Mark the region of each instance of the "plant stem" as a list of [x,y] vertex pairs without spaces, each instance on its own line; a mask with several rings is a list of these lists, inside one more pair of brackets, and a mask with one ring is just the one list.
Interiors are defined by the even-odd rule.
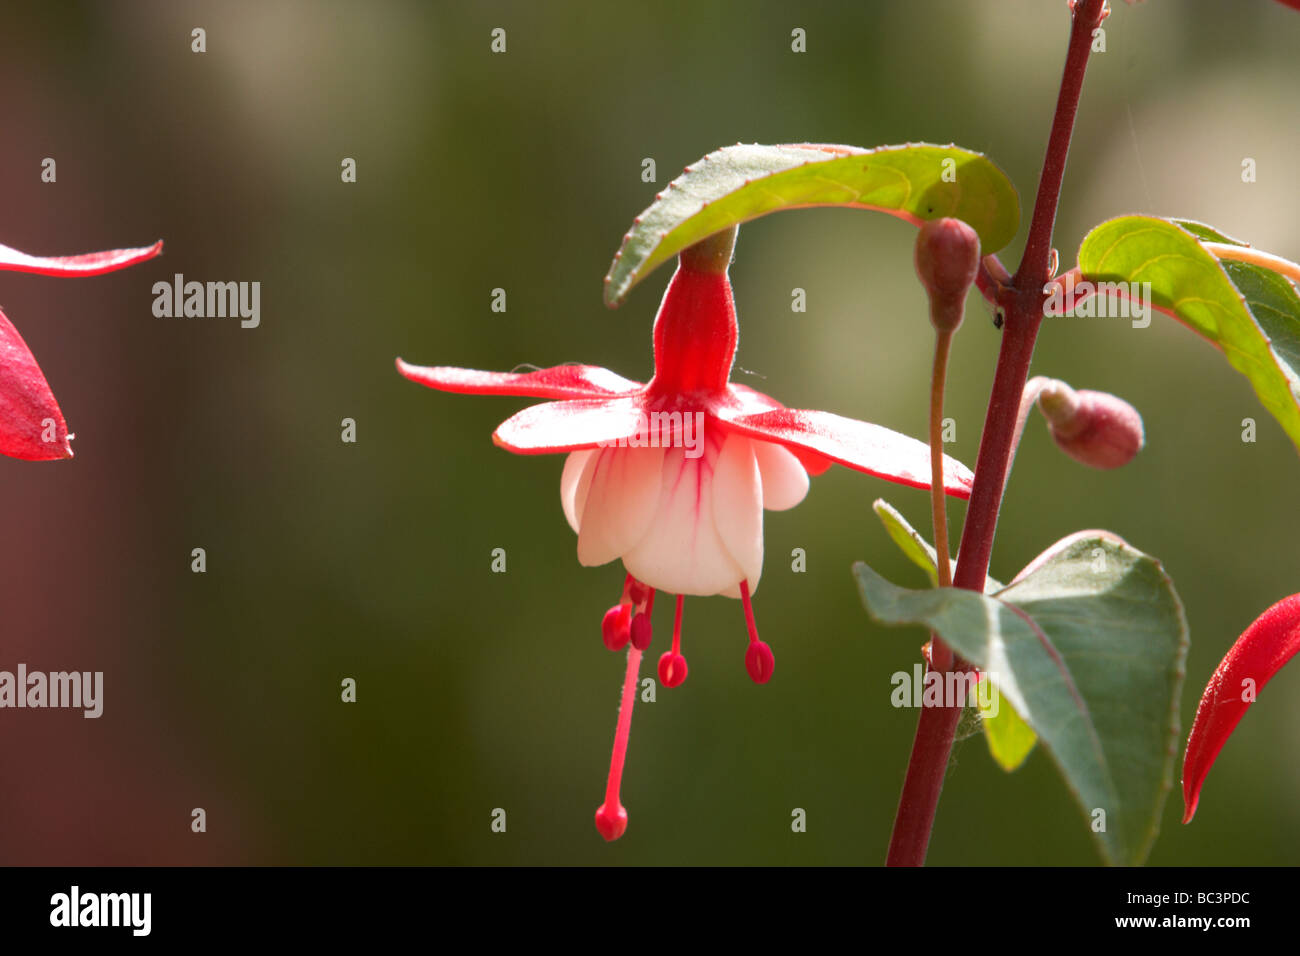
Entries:
[[931,500],[937,572],[939,585],[943,587],[951,587],[952,577],[943,474],[943,443],[942,439],[944,398],[947,368],[953,331],[936,331],[931,384],[929,433],[931,468]]
[[[1010,285],[998,290],[999,304],[1007,314],[975,472],[975,479],[959,549],[954,585],[982,592],[1012,454],[1017,420],[1038,330],[1042,320],[1043,285],[1047,281],[1053,229],[1073,126],[1092,42],[1092,33],[1104,17],[1105,0],[1079,0],[1074,10],[1067,55],[1024,255]],[[941,790],[962,706],[922,707],[887,859],[888,865],[923,865]],[[932,648],[931,667],[941,670]]]

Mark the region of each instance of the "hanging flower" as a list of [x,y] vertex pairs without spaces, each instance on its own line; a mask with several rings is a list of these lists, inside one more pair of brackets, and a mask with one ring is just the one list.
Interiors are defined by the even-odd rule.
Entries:
[[[678,686],[688,674],[680,643],[683,601],[685,595],[722,595],[741,599],[749,640],[744,660],[751,679],[765,684],[773,674],[773,651],[758,636],[751,600],[760,578],[763,556],[762,511],[791,509],[806,495],[810,479],[836,463],[912,487],[930,488],[930,463],[927,445],[882,427],[820,411],[788,409],[768,396],[729,380],[739,331],[727,271],[736,234],[734,227],[682,252],[654,323],[654,377],[644,386],[598,366],[566,365],[525,373],[500,373],[449,367],[419,367],[397,360],[398,371],[411,380],[447,392],[528,396],[555,400],[524,409],[498,427],[492,440],[516,454],[568,453],[561,480],[561,505],[577,536],[579,563],[593,567],[621,558],[627,573],[620,601],[603,616],[602,639],[610,651],[630,647],[605,803],[596,812],[597,827],[608,841],[623,835],[627,818],[619,791],[641,658],[651,641],[650,616],[657,590],[677,595],[672,645],[659,659],[659,678],[666,688]],[[973,475],[960,463],[945,458],[945,491],[959,498],[969,498]]]
[[[73,454],[65,420],[41,369],[21,336],[6,316],[0,311],[0,455],[35,461],[70,458]],[[125,268],[160,254],[163,245],[161,241],[150,247],[99,252],[65,257],[33,257],[0,244],[0,269],[54,276],[94,276]]]

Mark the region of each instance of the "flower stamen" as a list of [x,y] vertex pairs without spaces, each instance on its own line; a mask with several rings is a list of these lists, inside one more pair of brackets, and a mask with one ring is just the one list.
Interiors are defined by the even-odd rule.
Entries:
[[644,596],[638,607],[636,616],[632,620],[630,630],[630,640],[634,648],[640,651],[646,650],[652,641],[651,616],[655,594],[655,589],[642,585]]
[[[620,603],[612,607],[606,612],[602,621],[602,641],[610,651],[617,652],[627,645],[632,638],[634,625],[633,612],[648,612],[653,603],[653,591],[628,572],[625,577]],[[649,619],[639,628],[645,631],[645,644],[639,646],[643,651],[649,642]]]
[[745,655],[745,665],[751,679],[760,684],[765,684],[770,680],[774,669],[774,656],[769,645],[760,639],[756,627],[747,579],[743,580],[739,584],[750,642]]
[[680,652],[681,627],[684,596],[679,594],[676,598],[676,609],[671,651],[665,652],[659,660],[658,671],[662,684],[667,688],[677,687],[686,679],[688,672],[687,664]]
[[611,651],[617,652],[627,645],[629,641],[632,620],[631,616],[632,608],[631,604],[621,603],[610,608],[604,615],[601,626],[603,643]]

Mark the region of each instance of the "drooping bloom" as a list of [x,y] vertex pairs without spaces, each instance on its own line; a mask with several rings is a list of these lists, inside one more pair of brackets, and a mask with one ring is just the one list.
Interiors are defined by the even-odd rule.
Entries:
[[[65,420],[45,377],[27,345],[7,317],[0,311],[0,455],[35,461],[68,458],[73,455]],[[150,247],[99,252],[65,257],[33,257],[0,244],[0,269],[52,276],[81,277],[95,276],[127,267],[159,255],[163,245],[161,241]]]
[[[762,511],[790,509],[805,497],[810,479],[836,463],[919,489],[931,486],[928,446],[879,426],[820,411],[788,409],[767,395],[729,381],[739,334],[728,270],[735,235],[734,227],[682,252],[654,322],[654,377],[644,386],[598,366],[566,365],[525,373],[500,373],[449,367],[419,367],[397,360],[399,372],[415,382],[448,392],[529,396],[554,400],[524,409],[498,427],[492,440],[516,454],[568,453],[561,481],[561,505],[578,538],[578,560],[590,567],[621,559],[627,573],[620,601],[602,619],[602,640],[611,651],[629,646],[622,702],[605,801],[595,814],[598,830],[610,841],[625,831],[627,816],[618,799],[641,656],[651,640],[650,613],[658,590],[677,595],[672,647],[659,658],[659,676],[665,687],[677,687],[688,675],[680,644],[683,601],[685,595],[722,595],[741,599],[749,638],[744,662],[753,681],[767,683],[775,662],[770,647],[759,639],[750,598],[762,574]],[[973,475],[958,462],[945,458],[945,491],[960,498],[969,497]]]
[[1260,691],[1283,666],[1300,652],[1300,593],[1281,600],[1271,607],[1247,628],[1225,656],[1209,681],[1198,706],[1185,753],[1182,779],[1185,803],[1184,823],[1190,823],[1196,811],[1201,788],[1218,755]]

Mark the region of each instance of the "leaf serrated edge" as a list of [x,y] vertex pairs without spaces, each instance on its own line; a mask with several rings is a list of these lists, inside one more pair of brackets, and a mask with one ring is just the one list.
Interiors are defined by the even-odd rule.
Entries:
[[[698,173],[705,162],[718,162],[716,158],[727,150],[742,147],[770,147],[780,149],[803,149],[833,154],[826,159],[810,159],[783,169],[766,173],[761,179],[779,175],[809,166],[815,162],[825,162],[857,155],[870,155],[921,149],[930,149],[962,153],[969,160],[986,160],[993,171],[1000,175],[1008,187],[1014,209],[1014,226],[1010,235],[997,248],[1002,247],[1013,238],[1020,219],[1019,197],[1007,176],[986,154],[950,143],[945,145],[922,142],[886,145],[870,149],[836,144],[747,144],[738,142],[733,146],[716,149],[684,168],[682,173],[656,194],[655,200],[633,219],[633,227],[625,233],[604,280],[604,302],[610,308],[618,307],[633,287],[666,261],[667,257],[645,271],[644,262],[650,261],[662,241],[680,226],[661,231],[642,264],[630,270],[615,284],[614,279],[623,255],[634,239],[634,230],[656,206],[668,191],[683,188],[682,182],[687,176]],[[921,221],[899,209],[851,203],[847,204],[812,204],[817,205],[843,205],[855,208],[879,211],[917,224]],[[810,206],[791,205],[752,217],[744,222],[775,212]],[[757,179],[745,178],[740,189],[751,184]],[[702,203],[700,211],[708,207],[710,200]],[[988,249],[991,254],[999,249]]]

